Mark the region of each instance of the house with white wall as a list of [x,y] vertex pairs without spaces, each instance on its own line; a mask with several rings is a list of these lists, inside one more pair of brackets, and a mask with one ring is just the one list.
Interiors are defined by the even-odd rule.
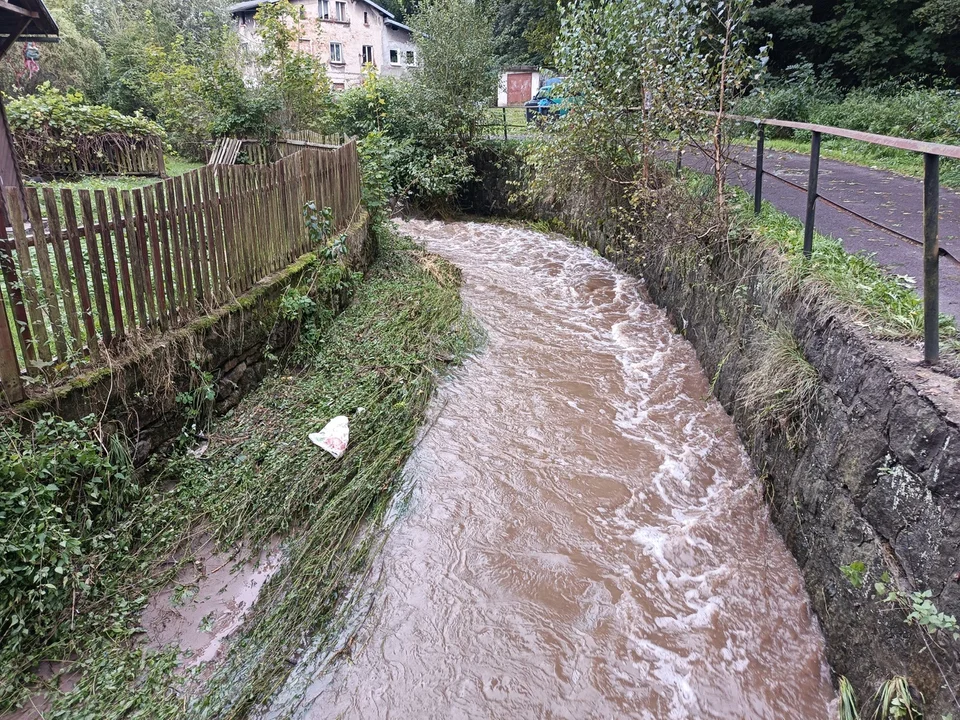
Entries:
[[256,28],[256,12],[260,6],[273,2],[287,2],[296,8],[301,19],[301,34],[297,41],[299,49],[320,59],[327,67],[327,73],[334,90],[341,90],[360,83],[364,67],[370,63],[384,76],[403,76],[418,63],[418,53],[409,27],[397,21],[393,14],[369,0],[248,0],[229,7],[242,42],[254,52],[259,44]]

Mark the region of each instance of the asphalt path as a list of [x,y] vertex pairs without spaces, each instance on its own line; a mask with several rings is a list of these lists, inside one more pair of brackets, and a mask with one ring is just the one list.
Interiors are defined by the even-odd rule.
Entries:
[[[821,157],[818,187],[818,196],[855,211],[872,221],[922,242],[923,204],[923,180]],[[872,254],[879,263],[897,275],[906,275],[916,279],[918,292],[922,292],[923,246],[880,229],[849,213],[818,200],[815,225],[818,232],[839,239],[849,253],[863,252]],[[806,212],[806,192],[778,180],[782,178],[806,188],[809,168],[809,155],[767,149],[764,155],[764,170],[773,175],[764,175],[763,198],[781,211],[803,220]],[[960,193],[941,187],[939,235],[940,245],[960,261]],[[960,262],[949,257],[940,256],[940,311],[960,318]],[[755,178],[754,165],[757,152],[748,148],[733,148],[733,159],[728,168],[728,180],[753,194]],[[692,149],[684,162],[707,172],[710,168],[705,158]]]

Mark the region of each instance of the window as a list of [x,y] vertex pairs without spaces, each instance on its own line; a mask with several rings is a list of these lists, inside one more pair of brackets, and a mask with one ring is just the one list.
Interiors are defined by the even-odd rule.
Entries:
[[362,61],[364,65],[374,63],[374,59],[373,46],[365,45],[362,48]]
[[406,51],[405,55],[405,59],[406,65],[411,66],[415,64],[415,51]]
[[338,1],[335,5],[336,5],[336,20],[340,22],[347,22],[346,2],[342,2]]
[[363,15],[364,23],[365,25],[369,25],[369,15],[367,11],[364,11]]
[[330,64],[343,64],[342,43],[330,42]]
[[332,88],[335,91],[341,91],[345,90],[345,83],[340,82],[337,82],[333,83]]
[[396,49],[390,49],[390,60],[391,64],[398,65],[400,64],[399,55],[399,51]]
[[318,0],[318,15],[320,19],[330,19],[329,6],[329,0]]

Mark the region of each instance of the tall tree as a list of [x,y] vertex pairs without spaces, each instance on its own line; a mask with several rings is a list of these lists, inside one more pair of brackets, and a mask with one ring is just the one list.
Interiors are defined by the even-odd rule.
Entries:
[[773,40],[770,66],[774,74],[805,60],[835,77],[848,88],[907,78],[928,80],[938,77],[960,78],[960,0],[805,0],[757,0],[752,20],[754,46],[765,44],[769,35]]

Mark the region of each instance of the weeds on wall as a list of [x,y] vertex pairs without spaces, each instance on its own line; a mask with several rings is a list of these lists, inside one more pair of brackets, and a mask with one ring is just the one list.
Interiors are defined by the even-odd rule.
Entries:
[[751,347],[748,356],[753,358],[751,369],[742,379],[740,400],[741,404],[751,415],[758,430],[766,426],[773,426],[782,431],[791,447],[801,449],[807,442],[807,430],[810,425],[819,385],[818,373],[805,357],[792,332],[778,327],[761,334]]
[[857,706],[855,692],[849,680],[844,676],[840,676],[839,680],[838,695],[839,700],[838,713],[839,720],[860,720],[860,715]]
[[[863,593],[870,594],[870,588],[875,599],[901,613],[905,623],[918,629],[920,638],[943,679],[944,687],[949,688],[954,703],[960,711],[960,703],[941,664],[947,643],[960,641],[960,628],[955,617],[939,611],[934,602],[932,590],[904,590],[894,579],[889,571],[884,571],[876,581]],[[922,694],[918,700],[911,695],[908,680],[902,677],[895,677],[882,685],[873,699],[876,709],[873,717],[883,720],[908,720],[921,717]],[[841,573],[854,588],[859,589],[866,587],[870,572],[863,561],[855,561],[839,567]],[[909,472],[898,466],[891,466],[889,462],[879,469],[879,476],[892,476],[894,481],[908,479]],[[944,720],[950,720],[951,716],[945,716]],[[841,681],[841,703],[843,685]]]
[[346,303],[356,286],[362,278],[362,274],[351,272],[344,262],[348,253],[346,233],[333,237],[333,211],[328,206],[319,211],[313,201],[306,203],[302,211],[305,225],[312,243],[316,257],[298,283],[287,288],[280,301],[279,318],[298,323],[301,334],[310,345],[331,322],[340,308]]
[[923,701],[922,695],[919,702],[914,699],[907,678],[898,676],[884,682],[873,699],[878,704],[873,716],[876,720],[920,720],[923,716],[921,705]]

